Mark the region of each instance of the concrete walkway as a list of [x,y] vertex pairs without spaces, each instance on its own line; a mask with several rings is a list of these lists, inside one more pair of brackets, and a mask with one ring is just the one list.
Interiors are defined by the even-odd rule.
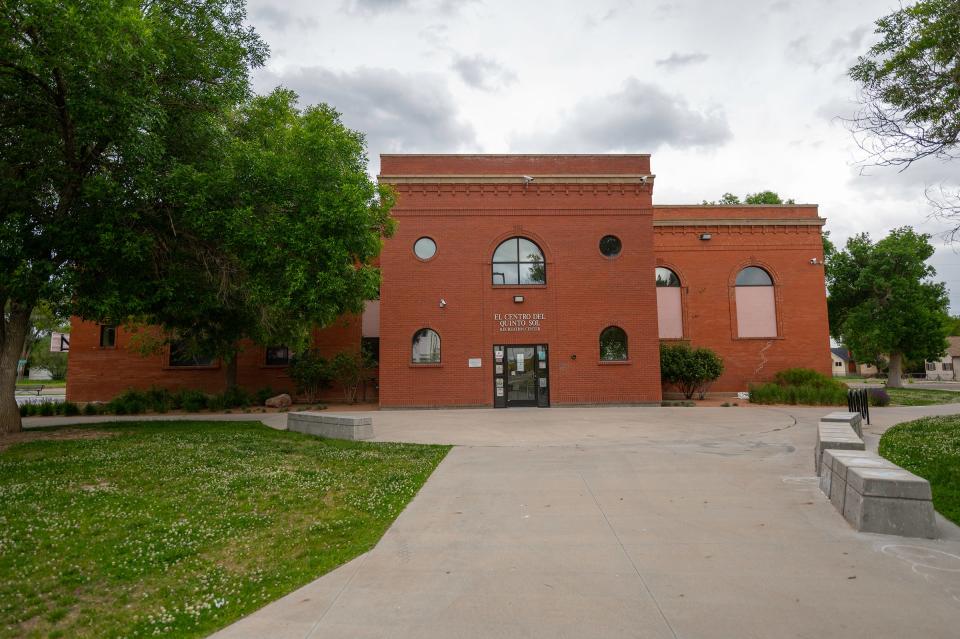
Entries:
[[[855,533],[818,490],[812,468],[814,427],[821,410],[744,408],[618,408],[380,412],[374,417],[379,440],[459,443],[373,550],[213,636],[218,639],[414,637],[423,638],[559,637],[768,638],[784,637],[955,638],[960,626],[960,530],[941,521],[943,539],[931,541]],[[877,410],[869,434],[874,439],[887,425],[922,415],[957,412],[957,406]]]

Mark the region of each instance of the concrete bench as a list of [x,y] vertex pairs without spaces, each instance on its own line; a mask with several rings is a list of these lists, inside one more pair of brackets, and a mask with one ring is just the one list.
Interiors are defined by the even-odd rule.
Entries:
[[823,453],[823,474],[820,480],[820,487],[829,496],[831,503],[857,531],[911,537],[935,538],[937,534],[930,483],[869,451],[828,450]]
[[821,422],[842,423],[849,425],[860,438],[863,438],[862,425],[862,417],[860,413],[854,412],[837,411],[820,418]]
[[372,417],[367,416],[339,415],[313,411],[287,413],[287,430],[329,438],[352,440],[365,440],[373,437]]
[[821,468],[823,455],[826,450],[850,450],[861,451],[865,450],[864,442],[847,422],[821,421],[818,424],[818,435],[814,453],[815,457],[815,469],[818,476],[822,476]]

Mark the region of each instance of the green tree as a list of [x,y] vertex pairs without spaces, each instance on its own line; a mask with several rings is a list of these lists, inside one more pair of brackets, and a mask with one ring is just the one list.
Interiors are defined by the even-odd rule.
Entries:
[[660,343],[660,354],[661,378],[663,383],[676,386],[688,400],[698,393],[701,400],[704,396],[706,391],[711,383],[720,377],[724,369],[723,360],[713,351],[707,348],[693,348],[686,343],[674,344]]
[[34,369],[45,369],[49,371],[54,380],[64,380],[67,374],[68,355],[64,352],[50,352],[51,337],[49,333],[42,337],[35,343],[29,356],[28,363],[29,368]]
[[949,316],[946,322],[947,335],[952,336],[960,336],[960,316]]
[[[903,7],[875,21],[875,33],[881,37],[849,71],[849,76],[859,84],[861,109],[848,123],[859,145],[868,154],[869,162],[882,166],[900,166],[902,171],[918,160],[929,157],[950,161],[958,156],[960,137],[960,0],[923,0]],[[941,187],[939,194],[926,190],[935,215],[953,226],[945,235],[953,242],[960,238],[960,193]]]
[[13,395],[17,361],[27,337],[32,310],[43,301],[56,305],[58,314],[114,321],[143,311],[141,300],[149,298],[155,288],[153,276],[171,246],[182,240],[176,213],[166,202],[170,184],[196,162],[209,161],[210,142],[226,112],[249,95],[248,69],[262,64],[268,49],[246,24],[243,0],[199,0],[84,2],[77,0],[11,0],[0,5],[0,306],[0,431],[20,430],[20,418]]
[[784,200],[774,191],[767,190],[745,195],[742,201],[737,195],[730,193],[724,193],[718,201],[703,201],[703,205],[738,205],[736,204],[760,205],[795,204],[793,199]]
[[830,258],[827,269],[828,305],[831,333],[836,340],[850,348],[856,361],[877,361],[882,354],[889,358],[889,387],[900,387],[904,360],[938,359],[946,350],[948,298],[944,284],[929,281],[935,274],[935,269],[926,262],[934,253],[928,235],[915,233],[910,227],[903,227],[892,231],[888,237],[873,244],[868,234],[861,234],[849,239],[844,249],[835,252]]
[[141,320],[167,329],[163,336],[186,342],[188,350],[225,359],[226,387],[236,386],[236,353],[239,341],[247,337],[261,344],[285,344],[299,351],[307,346],[313,326],[329,324],[344,312],[361,313],[364,301],[377,297],[380,283],[379,269],[372,265],[394,225],[388,214],[394,200],[389,187],[376,185],[368,175],[363,136],[343,126],[336,111],[326,105],[297,109],[295,93],[280,89],[267,96],[252,98],[231,114],[208,164],[188,167],[176,175],[167,202],[181,222],[181,241],[171,246],[158,277],[161,286]]

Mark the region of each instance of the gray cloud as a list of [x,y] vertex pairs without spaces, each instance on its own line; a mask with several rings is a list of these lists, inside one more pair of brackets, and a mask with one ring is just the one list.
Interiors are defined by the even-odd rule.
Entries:
[[787,46],[787,58],[793,61],[808,65],[817,70],[826,65],[838,63],[849,66],[860,51],[864,37],[871,31],[867,26],[861,26],[851,31],[844,36],[832,40],[823,49],[815,50],[809,36],[803,36],[790,41]]
[[655,60],[655,66],[664,67],[669,70],[673,70],[701,63],[709,59],[709,55],[704,53],[686,53],[686,54],[674,52],[666,58]]
[[590,152],[627,151],[648,152],[664,145],[680,148],[719,146],[732,137],[724,112],[717,110],[697,110],[690,107],[682,97],[667,94],[657,86],[629,78],[620,91],[604,96],[586,98],[578,103],[565,117],[561,125],[549,133],[521,134],[515,136],[512,146],[518,150],[537,151]]
[[377,155],[382,152],[451,152],[474,147],[476,143],[474,128],[458,120],[456,106],[443,77],[429,74],[408,74],[382,68],[361,68],[351,72],[338,73],[322,67],[307,67],[281,75],[263,72],[256,76],[256,89],[265,93],[279,84],[298,92],[302,106],[324,102],[339,110],[346,125],[365,134],[371,159],[376,167]]
[[477,0],[435,0],[431,1],[413,0],[344,0],[342,9],[348,13],[358,13],[368,15],[383,13],[401,9],[423,8],[445,14],[454,13],[464,6]]
[[933,157],[927,157],[902,170],[898,167],[858,166],[851,170],[850,184],[856,189],[898,199],[908,200],[913,199],[924,199],[927,189],[934,198],[939,195],[940,187],[949,190],[960,186],[960,179],[955,165],[948,161],[943,161]]
[[491,58],[478,54],[471,56],[456,55],[451,66],[457,73],[464,83],[476,89],[491,91],[507,86],[516,81],[516,74]]
[[284,31],[291,27],[306,28],[316,28],[320,22],[314,17],[295,14],[287,10],[271,5],[269,6],[260,6],[254,9],[251,13],[251,22],[255,25],[265,25],[270,28],[280,31]]
[[854,100],[847,98],[836,98],[826,102],[815,109],[814,113],[821,118],[833,122],[852,119],[859,109],[859,104]]

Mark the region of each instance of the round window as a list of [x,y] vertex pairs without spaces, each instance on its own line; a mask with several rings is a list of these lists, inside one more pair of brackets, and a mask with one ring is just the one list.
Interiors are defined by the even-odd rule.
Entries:
[[613,235],[607,235],[600,240],[599,247],[602,254],[608,257],[615,257],[620,254],[622,247],[621,239]]
[[414,247],[414,252],[417,257],[422,260],[429,260],[436,254],[436,243],[430,238],[426,237],[422,237],[415,242]]

